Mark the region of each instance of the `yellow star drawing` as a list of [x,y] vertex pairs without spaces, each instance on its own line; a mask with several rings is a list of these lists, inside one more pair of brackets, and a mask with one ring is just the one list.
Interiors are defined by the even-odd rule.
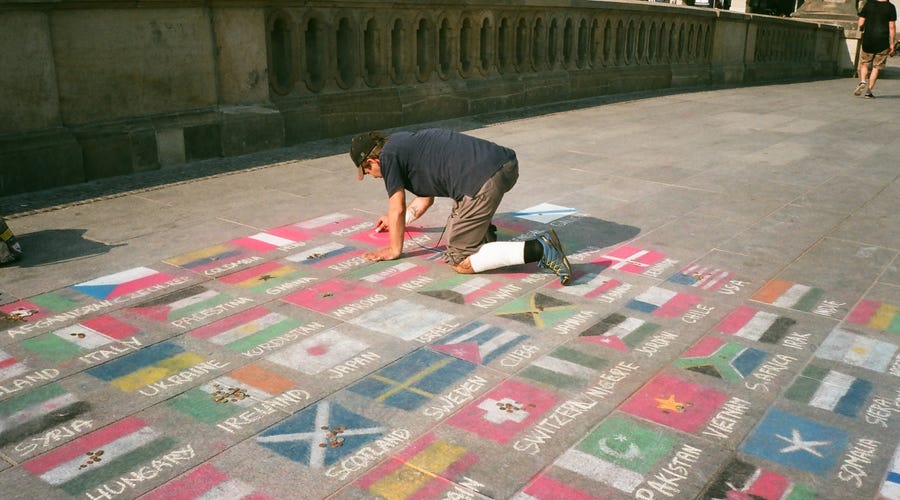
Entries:
[[658,403],[657,408],[662,410],[665,412],[672,411],[679,412],[684,412],[687,407],[693,405],[690,403],[682,403],[675,400],[674,393],[665,399],[659,398],[654,398]]

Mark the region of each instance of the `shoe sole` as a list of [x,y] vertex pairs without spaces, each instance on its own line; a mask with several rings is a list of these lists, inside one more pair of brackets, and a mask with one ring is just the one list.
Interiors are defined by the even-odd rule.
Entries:
[[572,273],[571,268],[557,235],[553,229],[548,230],[548,234],[550,238],[551,245],[554,246],[562,257],[563,264],[566,269],[569,275],[561,279],[561,284],[566,285],[570,279]]
[[865,89],[864,87],[857,87],[857,88],[853,93],[854,96],[858,96],[862,95]]

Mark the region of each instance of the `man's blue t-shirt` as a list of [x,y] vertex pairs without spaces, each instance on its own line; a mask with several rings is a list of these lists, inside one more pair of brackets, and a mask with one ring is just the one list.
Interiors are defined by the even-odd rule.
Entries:
[[492,142],[445,129],[427,129],[415,132],[398,132],[390,135],[379,156],[381,172],[389,196],[399,189],[406,189],[417,196],[430,197],[448,197],[458,201],[465,196],[474,196],[488,179],[505,163],[515,158],[515,151]]

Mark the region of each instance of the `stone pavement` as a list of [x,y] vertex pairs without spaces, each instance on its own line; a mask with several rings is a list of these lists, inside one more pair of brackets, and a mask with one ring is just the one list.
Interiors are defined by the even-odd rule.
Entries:
[[897,119],[900,73],[894,60],[871,100],[851,96],[852,79],[623,97],[542,115],[463,120],[441,123],[516,149],[522,176],[495,218],[503,239],[520,239],[551,226],[558,231],[578,277],[568,288],[531,265],[475,276],[456,276],[437,257],[449,202],[441,199],[411,230],[403,259],[372,265],[359,255],[386,242],[371,226],[387,203],[380,181],[357,182],[346,152],[347,138],[0,201],[28,256],[0,271],[0,489],[4,498],[541,498],[729,498],[900,498],[900,258],[900,150]]

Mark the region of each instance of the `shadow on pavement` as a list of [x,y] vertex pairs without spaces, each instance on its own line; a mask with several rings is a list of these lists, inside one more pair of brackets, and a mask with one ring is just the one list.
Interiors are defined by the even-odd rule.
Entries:
[[17,267],[22,268],[37,267],[52,263],[57,263],[107,253],[110,249],[126,244],[109,245],[90,240],[84,238],[85,229],[50,229],[24,234],[17,234],[16,237],[22,247],[24,255],[20,261],[8,264],[4,267],[11,268]]

